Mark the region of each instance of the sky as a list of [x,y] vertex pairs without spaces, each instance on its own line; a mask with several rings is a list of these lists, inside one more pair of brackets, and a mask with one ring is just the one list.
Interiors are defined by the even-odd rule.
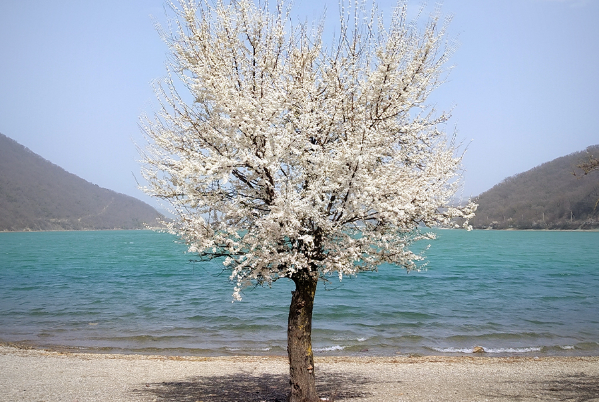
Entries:
[[[139,115],[157,110],[157,102],[150,83],[165,76],[167,49],[155,29],[155,23],[164,23],[168,9],[161,0],[112,0],[92,1],[70,0],[1,0],[0,8],[0,132],[64,169],[97,185],[159,205],[137,189],[141,179],[137,144],[143,144],[143,135],[139,127]],[[540,164],[599,143],[599,0],[444,0],[441,13],[454,16],[447,33],[460,44],[450,62],[453,68],[445,84],[434,93],[432,100],[438,110],[452,110],[452,118],[446,128],[450,135],[455,131],[465,151],[463,197],[476,196],[508,177],[530,169]],[[338,12],[338,0],[295,0],[292,15],[298,21],[317,19],[326,11],[326,30],[335,30]],[[379,11],[389,16],[395,1],[377,1]],[[409,1],[411,10],[419,9],[423,2]],[[436,3],[430,1],[427,10],[432,11]]]

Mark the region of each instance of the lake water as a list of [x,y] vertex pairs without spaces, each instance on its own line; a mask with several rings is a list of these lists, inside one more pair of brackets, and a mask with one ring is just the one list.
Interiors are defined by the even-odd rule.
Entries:
[[[316,355],[458,355],[471,353],[474,346],[482,346],[489,355],[599,355],[599,232],[485,231],[440,230],[427,253],[429,263],[426,271],[409,273],[391,265],[381,266],[379,272],[318,284],[313,321],[313,344]],[[272,288],[251,288],[244,291],[242,302],[232,303],[233,287],[219,262],[193,263],[184,246],[167,234],[144,231],[104,231],[100,232],[64,232],[0,233],[0,341],[97,352],[197,355],[285,355],[287,315],[292,283],[287,280],[277,281]]]

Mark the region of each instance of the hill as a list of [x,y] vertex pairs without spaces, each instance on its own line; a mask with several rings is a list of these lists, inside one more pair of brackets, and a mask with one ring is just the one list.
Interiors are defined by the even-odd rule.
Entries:
[[149,205],[135,198],[102,188],[68,172],[31,151],[10,138],[0,134],[0,231],[57,230],[139,229],[144,227],[144,223],[154,224],[161,215]]
[[508,178],[477,197],[476,201],[479,205],[475,218],[470,222],[474,228],[515,229],[588,229],[599,228],[599,172],[594,172],[584,175],[576,166],[588,161],[590,156],[599,157],[599,144],[587,148],[586,150],[568,155],[543,164],[523,173]]

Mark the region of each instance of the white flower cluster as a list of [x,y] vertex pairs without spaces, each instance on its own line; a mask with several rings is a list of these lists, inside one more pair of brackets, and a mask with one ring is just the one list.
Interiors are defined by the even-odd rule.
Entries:
[[[258,7],[248,0],[238,0],[229,5],[203,0],[172,5],[178,16],[174,30],[165,39],[172,53],[168,79],[156,88],[163,108],[153,117],[143,117],[143,128],[150,142],[143,154],[143,173],[149,184],[145,191],[170,203],[177,218],[168,228],[186,241],[190,251],[208,259],[222,257],[236,284],[234,296],[248,283],[267,283],[303,270],[326,274],[352,275],[387,262],[413,269],[422,257],[411,252],[407,246],[426,235],[415,230],[421,225],[450,225],[454,217],[472,218],[476,205],[454,208],[447,206],[458,187],[461,158],[439,127],[449,118],[425,106],[428,95],[438,86],[449,54],[437,16],[432,18],[422,32],[406,21],[406,4],[399,6],[388,28],[377,19],[355,18],[356,24],[349,27],[347,15],[341,14],[341,33],[336,44],[328,49],[321,42],[322,30],[292,25],[282,4],[271,14],[267,5]],[[190,94],[179,94],[182,87]]]

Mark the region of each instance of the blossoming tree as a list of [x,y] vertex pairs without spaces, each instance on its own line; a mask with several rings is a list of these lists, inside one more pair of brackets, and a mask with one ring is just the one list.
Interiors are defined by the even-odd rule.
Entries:
[[289,9],[280,3],[273,13],[267,4],[257,6],[249,0],[223,1],[182,1],[172,7],[177,16],[169,33],[162,34],[170,50],[167,80],[156,88],[162,106],[155,115],[142,117],[142,125],[149,141],[143,153],[143,174],[149,184],[144,191],[169,202],[177,219],[166,224],[185,241],[190,251],[205,259],[222,258],[235,284],[234,297],[239,298],[242,287],[252,284],[270,285],[279,278],[290,278],[294,283],[288,321],[288,352],[290,365],[291,401],[317,401],[311,340],[312,311],[318,280],[331,275],[344,276],[375,269],[383,262],[414,270],[422,257],[407,248],[414,241],[433,236],[417,231],[418,226],[447,225],[456,217],[471,218],[475,205],[452,209],[448,204],[458,187],[461,157],[440,128],[449,117],[426,106],[426,98],[440,83],[450,51],[444,39],[444,26],[434,14],[422,30],[406,20],[406,4],[400,3],[387,26],[376,14],[357,5],[341,10],[340,31],[329,47],[322,43],[322,26],[293,25],[289,17]]

